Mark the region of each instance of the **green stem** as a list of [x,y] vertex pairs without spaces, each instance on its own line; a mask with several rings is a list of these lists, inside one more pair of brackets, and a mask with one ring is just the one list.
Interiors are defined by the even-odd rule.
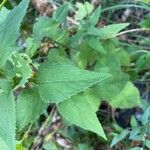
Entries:
[[7,1],[8,0],[3,0],[1,4],[0,5],[0,10],[1,10],[3,6],[4,6]]
[[122,5],[118,5],[109,7],[101,10],[101,13],[103,13],[107,11],[120,9],[132,7],[140,8],[143,9],[150,10],[150,8],[147,6],[138,5],[132,4],[126,4]]

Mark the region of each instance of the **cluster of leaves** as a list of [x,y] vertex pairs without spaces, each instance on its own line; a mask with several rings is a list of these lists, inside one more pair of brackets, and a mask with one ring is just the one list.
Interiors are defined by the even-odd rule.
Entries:
[[[4,150],[16,150],[16,135],[28,124],[35,121],[50,104],[51,103],[55,103],[60,114],[70,123],[95,133],[106,140],[107,138],[99,121],[96,115],[96,111],[97,111],[101,102],[106,100],[113,108],[131,108],[140,105],[140,97],[137,89],[130,80],[129,76],[125,71],[130,65],[130,60],[129,55],[124,49],[119,46],[119,42],[116,37],[118,32],[119,32],[129,25],[128,23],[112,24],[101,28],[96,26],[100,17],[101,7],[99,6],[94,11],[94,7],[87,2],[83,4],[77,3],[78,10],[75,11],[74,22],[70,21],[71,27],[68,22],[68,13],[73,11],[73,8],[67,3],[65,3],[53,13],[52,17],[39,17],[33,28],[33,35],[26,40],[27,47],[23,53],[20,48],[16,43],[19,36],[19,31],[20,25],[28,7],[29,0],[23,0],[20,4],[10,11],[3,7],[0,11],[0,95],[0,115],[1,119],[0,128],[0,148]],[[42,57],[38,57],[40,45],[43,39],[47,39],[51,43],[52,47]]]
[[118,134],[119,133],[114,133],[114,135],[115,135],[113,140],[111,144],[111,148],[112,147],[118,143],[119,142],[125,139],[126,137],[128,141],[129,140],[130,140],[139,142],[142,147],[143,148],[139,147],[135,147],[133,148],[127,147],[131,150],[132,150],[149,149],[150,147],[150,142],[148,138],[150,133],[149,134],[150,130],[149,132],[150,123],[149,125],[150,119],[150,106],[148,104],[144,103],[141,105],[141,109],[142,109],[144,113],[143,114],[138,121],[135,117],[136,116],[132,116],[130,124],[131,124],[131,128],[127,129],[123,129],[118,126],[115,126],[116,130],[120,133]]

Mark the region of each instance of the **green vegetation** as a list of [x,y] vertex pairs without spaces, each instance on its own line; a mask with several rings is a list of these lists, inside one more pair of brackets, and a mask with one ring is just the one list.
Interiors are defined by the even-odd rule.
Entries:
[[[63,149],[80,150],[104,150],[115,149],[145,150],[150,148],[150,106],[149,101],[150,96],[149,92],[150,88],[150,25],[149,12],[150,10],[149,1],[138,1],[134,3],[129,2],[125,3],[106,0],[101,3],[94,3],[86,1],[79,2],[73,1],[49,1],[43,4],[51,10],[46,12],[36,7],[34,1],[29,6],[30,0],[22,0],[19,5],[17,1],[4,1],[0,4],[0,109],[0,149],[5,150],[37,150],[41,149],[48,150],[59,150]],[[139,9],[139,14],[134,18],[136,9]],[[144,84],[144,90],[140,87]],[[137,23],[136,17],[138,17],[139,22]],[[11,6],[13,9],[9,10]]]

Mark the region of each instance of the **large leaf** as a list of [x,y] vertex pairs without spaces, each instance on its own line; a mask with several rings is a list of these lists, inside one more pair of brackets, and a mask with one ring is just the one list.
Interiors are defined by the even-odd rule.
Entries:
[[26,125],[31,122],[35,121],[35,119],[37,119],[46,107],[49,104],[44,103],[41,99],[38,93],[38,91],[36,87],[32,88],[25,90],[19,95],[16,106],[17,125],[18,130],[20,130]]
[[1,120],[0,125],[0,136],[4,142],[5,142],[9,149],[10,150],[15,150],[15,102],[14,97],[10,89],[11,89],[11,85],[10,82],[1,79],[0,82],[0,116]]
[[15,49],[14,48],[15,43],[19,35],[19,30],[20,24],[26,12],[28,6],[29,0],[23,0],[20,4],[11,11],[10,12],[5,19],[0,25],[0,68],[4,66],[8,58],[12,53]]
[[80,94],[82,95],[77,95],[73,97],[69,100],[64,101],[62,102],[58,105],[58,109],[64,118],[70,122],[71,123],[81,127],[82,128],[96,133],[105,139],[106,139],[106,137],[102,127],[98,120],[97,116],[96,115],[96,111],[98,110],[99,104],[99,99],[98,99],[93,96],[89,94]]
[[102,72],[103,72],[111,74],[112,76],[106,80],[102,83],[99,83],[94,86],[94,93],[100,98],[104,100],[110,101],[112,98],[112,97],[117,95],[121,92],[125,85],[128,80],[128,75],[127,75],[124,73],[120,71],[110,68],[109,68],[105,67],[107,68],[102,68],[98,70],[95,71]]
[[90,27],[88,30],[88,33],[92,35],[96,35],[101,39],[108,39],[114,37],[116,34],[129,25],[128,23],[119,23],[121,24],[116,24],[108,25],[102,28],[98,28],[100,29],[94,27]]
[[116,96],[112,97],[110,103],[111,106],[117,108],[131,108],[137,106],[139,106],[141,103],[138,89],[130,82],[127,82],[125,86],[121,92]]
[[45,63],[40,66],[38,76],[38,85],[39,93],[42,99],[46,102],[57,103],[64,100],[68,99],[72,96],[80,92],[85,90],[95,84],[102,81],[110,76],[110,75],[102,73],[97,73],[84,70],[81,70],[73,65],[68,63]]

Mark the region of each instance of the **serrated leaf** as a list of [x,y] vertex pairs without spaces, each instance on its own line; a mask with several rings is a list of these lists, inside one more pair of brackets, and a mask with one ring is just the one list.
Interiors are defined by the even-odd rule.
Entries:
[[0,24],[1,24],[9,13],[10,11],[4,7],[0,10]]
[[16,54],[12,56],[14,67],[15,72],[17,77],[21,78],[20,82],[19,83],[16,88],[20,86],[23,87],[25,86],[25,83],[27,83],[29,78],[32,76],[32,70],[29,64],[27,56],[24,55],[24,56],[20,54]]
[[54,14],[53,18],[57,21],[61,23],[64,23],[67,17],[69,9],[69,4],[68,3],[64,3],[63,5],[56,10],[56,12],[54,12]]
[[0,25],[0,57],[0,68],[1,68],[5,65],[6,61],[8,58],[12,53],[15,49],[14,48],[15,43],[18,38],[19,34],[19,30],[20,24],[26,12],[28,6],[29,0],[22,0],[22,2],[12,10],[10,12],[5,19]]
[[15,100],[12,92],[11,91],[11,83],[9,81],[1,79],[0,82],[0,90],[1,88],[0,97],[0,116],[1,120],[0,125],[0,136],[4,142],[5,142],[8,147],[9,150],[15,150]]
[[17,129],[20,130],[26,125],[36,120],[41,114],[48,105],[49,104],[44,103],[41,99],[38,93],[38,91],[36,87],[34,87],[23,91],[18,97],[16,107],[17,124]]
[[90,24],[91,25],[95,26],[98,22],[100,17],[101,11],[101,6],[98,6],[94,12],[90,15],[88,23],[89,21]]
[[57,103],[64,100],[68,99],[72,96],[80,92],[85,90],[95,84],[102,81],[110,76],[111,75],[101,73],[97,73],[84,70],[81,70],[73,65],[68,63],[45,63],[40,66],[38,76],[38,85],[39,93],[42,99],[46,102]]
[[141,103],[139,92],[137,88],[130,82],[127,82],[123,89],[118,95],[111,98],[110,102],[109,102],[112,107],[119,108],[133,108],[131,107],[139,106]]
[[106,139],[106,137],[102,127],[98,120],[97,115],[96,117],[96,112],[98,109],[99,105],[99,99],[98,99],[91,95],[81,94],[82,95],[78,95],[74,96],[69,100],[64,101],[60,103],[59,102],[58,109],[60,113],[61,113],[63,117],[71,123],[75,125],[79,126],[84,129],[87,130],[91,131],[97,134],[105,139]]
[[99,84],[94,85],[93,89],[95,94],[100,98],[104,100],[107,100],[109,102],[112,98],[113,97],[117,95],[122,91],[125,85],[128,80],[128,75],[120,71],[110,68],[106,67],[107,68],[100,68],[95,70],[98,72],[102,72],[107,73],[112,75],[111,77],[106,80],[102,83],[97,83]]
[[115,35],[129,25],[128,23],[119,23],[121,24],[116,24],[108,25],[102,28],[89,27],[88,32],[88,34],[97,36],[101,39],[107,39],[117,36]]
[[115,145],[122,140],[128,135],[130,131],[126,130],[123,131],[119,134],[116,135],[113,140],[110,146],[111,148]]

